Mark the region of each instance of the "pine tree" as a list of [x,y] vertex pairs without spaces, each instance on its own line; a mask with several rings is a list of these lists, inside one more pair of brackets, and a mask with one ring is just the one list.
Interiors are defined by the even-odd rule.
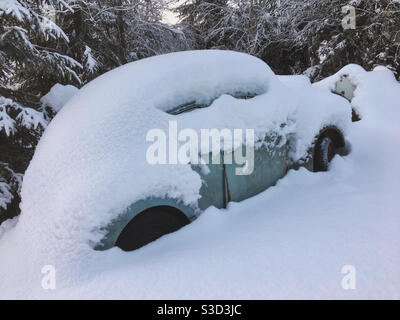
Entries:
[[71,10],[64,0],[3,0],[0,5],[0,62],[2,66],[0,73],[0,79],[2,86],[20,89],[19,91],[28,92],[32,95],[43,95],[48,91],[55,80],[59,82],[81,82],[75,71],[82,66],[76,61],[56,49],[59,42],[69,42],[68,37],[55,22],[58,13],[62,10]]
[[207,49],[211,48],[224,47],[224,43],[229,37],[229,35],[224,33],[231,17],[234,12],[234,8],[230,5],[228,0],[191,0],[183,2],[174,9],[180,21],[178,27],[183,30],[186,36],[192,39],[195,49]]
[[71,40],[68,44],[64,44],[63,51],[83,65],[80,76],[84,83],[105,72],[126,63],[150,56],[188,48],[186,39],[182,33],[177,30],[162,23],[162,14],[166,6],[163,0],[67,0],[74,12],[68,12],[61,17],[61,26]]
[[[388,67],[400,76],[400,2],[396,0],[239,0],[222,1],[201,0],[188,0],[178,4],[176,11],[180,19],[179,26],[194,43],[194,47],[201,49],[220,48],[246,52],[261,58],[269,64],[276,73],[289,74],[306,72],[314,79],[320,79],[333,73],[348,63],[357,63],[368,69],[380,64]],[[343,15],[342,8],[348,5],[354,6],[356,11],[356,29],[344,30],[342,26]]]
[[39,96],[47,92],[53,81],[80,81],[74,69],[80,68],[80,64],[71,58],[57,51],[56,45],[58,41],[68,42],[68,37],[55,23],[45,9],[50,7],[54,10],[69,9],[66,3],[62,0],[46,0],[41,1],[27,0],[1,0],[0,5],[0,63],[1,67],[0,72],[0,223],[7,218],[13,217],[19,213],[19,192],[23,174],[33,154],[34,148],[48,121],[44,113],[39,110]]

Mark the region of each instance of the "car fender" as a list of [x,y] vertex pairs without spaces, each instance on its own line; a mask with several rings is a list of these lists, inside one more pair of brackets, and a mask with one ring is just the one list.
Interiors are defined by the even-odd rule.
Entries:
[[184,213],[187,218],[191,221],[195,219],[199,214],[199,210],[195,208],[186,205],[176,199],[166,198],[148,198],[137,201],[132,204],[121,214],[115,219],[106,227],[102,230],[105,235],[101,241],[95,245],[94,250],[105,250],[113,247],[122,231],[125,227],[135,216],[144,211],[153,207],[162,206],[167,206],[175,208]]

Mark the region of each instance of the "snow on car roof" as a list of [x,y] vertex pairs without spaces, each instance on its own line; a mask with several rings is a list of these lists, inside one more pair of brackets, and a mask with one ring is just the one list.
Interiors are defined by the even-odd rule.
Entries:
[[299,87],[310,86],[311,84],[310,80],[307,76],[303,75],[279,75],[277,76],[279,80],[288,86],[293,87]]

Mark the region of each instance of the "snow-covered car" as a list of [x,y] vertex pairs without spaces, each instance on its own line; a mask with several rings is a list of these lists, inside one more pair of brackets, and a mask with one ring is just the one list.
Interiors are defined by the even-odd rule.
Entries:
[[[228,51],[207,50],[172,53],[145,59],[122,66],[99,77],[80,89],[61,110],[47,128],[24,178],[22,193],[22,211],[39,216],[51,215],[58,226],[66,226],[69,231],[65,236],[91,245],[95,249],[102,250],[117,246],[125,250],[133,250],[183,226],[196,218],[210,206],[224,209],[230,201],[240,201],[255,195],[276,184],[290,169],[302,166],[312,171],[325,171],[334,154],[344,151],[346,129],[351,121],[351,107],[348,100],[315,87],[303,79],[295,81],[279,79],[263,61],[246,54]],[[224,130],[251,129],[254,133],[254,165],[250,174],[238,175],[236,170],[241,166],[236,163],[204,163],[156,164],[148,162],[149,132],[154,129],[169,133],[165,141],[176,139],[179,146],[186,142],[176,131],[171,134],[171,122],[176,123],[176,128],[188,128],[200,136],[202,129]],[[222,158],[243,151],[247,145],[223,142],[218,150]]]

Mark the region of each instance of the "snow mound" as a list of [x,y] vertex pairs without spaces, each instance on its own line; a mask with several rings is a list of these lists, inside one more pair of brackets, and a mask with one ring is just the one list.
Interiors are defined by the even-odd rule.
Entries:
[[[178,129],[192,128],[200,133],[201,128],[229,129],[242,128],[254,128],[257,139],[264,139],[266,131],[272,131],[284,137],[290,134],[296,134],[296,147],[292,157],[296,160],[305,155],[318,132],[324,125],[333,124],[345,131],[345,126],[350,120],[350,108],[345,100],[335,95],[323,93],[310,87],[296,90],[283,85],[263,61],[246,54],[227,51],[211,50],[173,53],[145,59],[119,67],[99,77],[82,88],[66,104],[49,125],[38,146],[23,181],[20,225],[30,226],[26,236],[43,238],[48,243],[48,236],[54,236],[59,244],[71,248],[97,243],[104,235],[102,229],[108,225],[131,204],[150,197],[175,199],[196,209],[201,185],[200,176],[187,165],[150,165],[146,159],[146,151],[149,145],[145,137],[149,130],[155,128],[168,132],[168,120],[178,120]],[[188,102],[211,103],[209,107],[174,116],[164,111]],[[225,93],[254,92],[258,97],[246,100],[237,99]],[[47,222],[46,230],[42,230],[44,218]]]
[[[364,119],[350,126],[347,137],[352,145],[352,152],[345,158],[335,157],[329,172],[313,174],[305,170],[292,171],[274,187],[255,197],[240,203],[231,203],[227,210],[209,209],[194,223],[139,250],[127,253],[115,248],[101,252],[88,249],[87,242],[91,228],[113,216],[127,202],[138,196],[131,190],[151,183],[163,192],[167,186],[189,202],[196,199],[199,180],[189,172],[178,171],[177,184],[167,184],[164,180],[138,174],[145,168],[136,156],[140,141],[133,139],[147,120],[156,128],[170,117],[159,111],[150,114],[148,101],[162,105],[155,95],[183,75],[175,67],[173,76],[164,66],[167,56],[125,66],[101,77],[80,90],[55,118],[46,131],[24,179],[22,213],[16,226],[4,233],[0,242],[0,255],[8,264],[0,264],[0,296],[8,298],[145,298],[161,299],[294,298],[400,298],[400,223],[399,208],[400,172],[397,164],[400,160],[399,103],[400,87],[381,67],[368,73],[355,66],[346,67],[353,70],[353,77],[359,79],[355,101],[365,110]],[[227,61],[240,67],[246,79],[246,68],[259,75],[263,83],[275,97],[265,101],[267,95],[241,103],[254,109],[255,117],[263,115],[255,106],[260,102],[275,110],[285,102],[290,102],[288,109],[298,116],[296,125],[304,134],[317,129],[327,113],[321,112],[302,117],[300,110],[324,110],[334,104],[349,107],[344,98],[329,93],[339,75],[299,92],[307,92],[294,101],[286,97],[294,93],[287,87],[274,85],[274,78],[265,64],[251,57],[218,53],[203,54],[189,53],[173,56],[174,60],[191,59],[207,63],[202,74],[226,84],[227,79],[237,80],[227,68],[224,76],[212,70]],[[51,264],[57,269],[57,290],[43,290],[41,267]],[[342,290],[343,265],[354,265],[357,269],[357,290]],[[145,90],[139,83],[146,81],[151,84],[149,73],[158,71],[163,79]],[[171,97],[168,91],[178,100],[180,90],[173,87],[165,89],[165,98]],[[233,101],[231,97],[223,96],[207,109],[214,108],[224,100]],[[201,115],[208,110],[200,110],[195,113],[203,121],[216,122]],[[338,120],[344,111],[338,108],[336,112]],[[143,104],[131,103],[138,96]],[[243,121],[254,120],[242,113]],[[178,188],[181,183],[186,183],[184,192]],[[190,72],[190,78],[200,76]],[[260,88],[258,81],[253,88]]]
[[335,85],[343,75],[348,75],[351,82],[356,88],[351,104],[363,120],[367,118],[372,121],[379,121],[383,120],[386,124],[389,120],[398,123],[398,119],[390,116],[393,114],[397,114],[400,103],[400,97],[399,84],[394,75],[388,68],[381,66],[375,67],[373,71],[367,71],[358,65],[351,64],[346,66],[335,74],[327,78],[313,84],[314,87],[332,91],[335,89]]
[[57,83],[50,90],[47,94],[42,97],[40,101],[42,102],[43,107],[50,107],[55,113],[59,112],[64,105],[76,94],[79,89],[71,85],[64,85]]
[[[149,197],[169,198],[178,199],[187,205],[196,207],[201,185],[200,176],[187,165],[153,166],[146,161],[146,150],[149,145],[145,138],[149,129],[158,128],[168,132],[168,120],[178,120],[178,128],[196,128],[207,127],[214,128],[235,127],[243,122],[243,118],[252,121],[261,114],[263,108],[258,107],[259,113],[250,118],[243,109],[238,115],[230,111],[231,117],[221,117],[215,114],[213,105],[224,99],[224,95],[211,106],[198,111],[195,118],[173,116],[162,111],[189,101],[208,102],[224,93],[242,90],[261,94],[271,88],[277,80],[267,65],[260,60],[245,54],[213,50],[204,52],[184,52],[164,55],[142,60],[119,67],[99,77],[79,90],[56,115],[47,128],[37,147],[35,154],[25,175],[21,192],[22,200],[21,206],[22,212],[18,230],[26,229],[23,238],[32,239],[42,244],[54,243],[48,253],[53,249],[59,253],[62,248],[74,256],[80,249],[89,250],[88,243],[96,243],[104,236],[102,229],[134,202]],[[218,112],[228,114],[228,105]]]
[[[295,147],[291,158],[298,160],[305,155],[319,131],[326,125],[335,125],[345,133],[352,117],[350,106],[345,99],[311,86],[291,87],[283,84],[263,61],[245,54],[226,51],[210,50],[206,51],[189,51],[163,55],[141,60],[122,66],[103,75],[81,88],[62,108],[48,126],[38,145],[34,156],[25,174],[21,194],[22,199],[21,208],[22,212],[17,225],[6,233],[0,243],[0,251],[8,257],[16,247],[25,264],[37,269],[49,263],[56,264],[61,276],[72,276],[70,270],[108,253],[93,252],[92,246],[104,237],[103,229],[132,203],[150,197],[177,199],[186,205],[196,208],[201,184],[200,176],[187,165],[153,166],[146,161],[146,133],[155,127],[168,133],[168,121],[177,120],[179,129],[190,128],[198,131],[202,128],[228,129],[251,128],[260,140],[267,131],[275,131],[284,137],[295,135]],[[212,103],[209,107],[174,116],[164,112],[169,109],[191,101],[202,103]],[[238,91],[259,94],[255,98],[244,100],[231,97]]]

